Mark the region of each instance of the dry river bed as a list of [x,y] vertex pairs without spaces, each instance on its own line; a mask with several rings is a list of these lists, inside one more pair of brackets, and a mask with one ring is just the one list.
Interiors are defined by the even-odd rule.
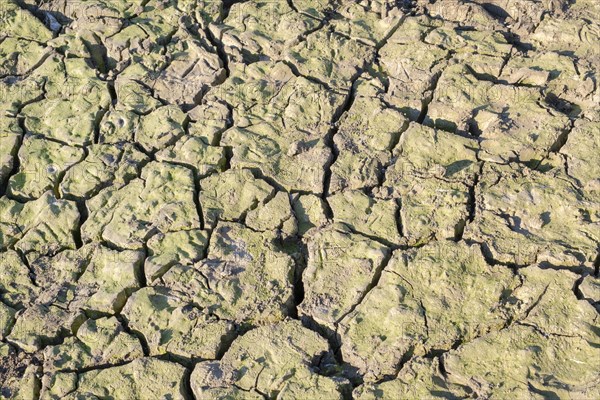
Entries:
[[0,399],[267,399],[280,400],[463,399],[600,399],[600,2],[596,0],[249,0],[0,0]]

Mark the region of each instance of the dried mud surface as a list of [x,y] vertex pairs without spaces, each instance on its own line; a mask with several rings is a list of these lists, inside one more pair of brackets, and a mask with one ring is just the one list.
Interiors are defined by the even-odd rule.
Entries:
[[596,0],[436,0],[392,1],[263,0],[1,0],[0,17],[0,399],[418,399],[441,398],[514,399],[600,399],[600,87],[600,3]]

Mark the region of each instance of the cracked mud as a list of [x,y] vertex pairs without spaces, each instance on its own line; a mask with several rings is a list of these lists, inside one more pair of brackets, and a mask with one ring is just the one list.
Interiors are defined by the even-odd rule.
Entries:
[[359,399],[599,399],[600,389],[600,3],[596,0],[415,0],[411,1],[263,0],[1,0],[0,19],[0,399]]

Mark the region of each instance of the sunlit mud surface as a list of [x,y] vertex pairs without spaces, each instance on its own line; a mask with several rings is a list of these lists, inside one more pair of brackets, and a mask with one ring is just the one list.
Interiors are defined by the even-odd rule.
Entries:
[[442,0],[389,1],[261,0],[0,0],[0,398],[39,399],[308,399],[600,399],[600,88],[600,3],[596,0]]

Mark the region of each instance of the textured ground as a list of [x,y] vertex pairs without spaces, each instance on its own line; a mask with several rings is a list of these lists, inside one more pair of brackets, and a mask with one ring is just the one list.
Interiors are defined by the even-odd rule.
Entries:
[[30,399],[417,399],[438,398],[523,399],[600,399],[600,87],[600,3],[596,0],[467,0],[395,1],[257,0],[1,0],[0,17],[0,397]]

